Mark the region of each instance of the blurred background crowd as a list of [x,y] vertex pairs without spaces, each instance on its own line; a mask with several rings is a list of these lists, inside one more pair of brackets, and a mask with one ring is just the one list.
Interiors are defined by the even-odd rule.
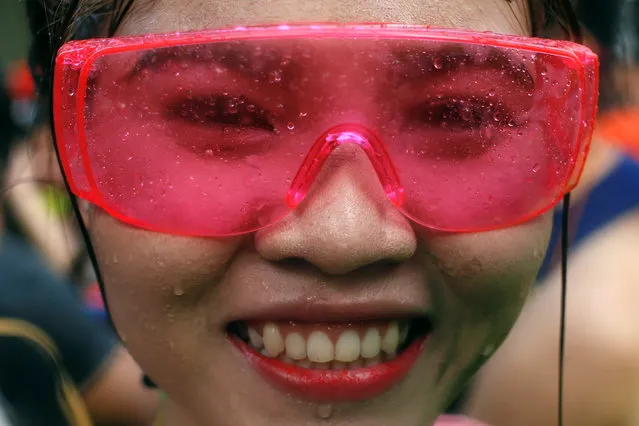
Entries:
[[[65,190],[48,129],[49,121],[36,108],[37,89],[29,65],[29,30],[22,0],[0,1],[0,267],[0,425],[145,425],[151,422],[162,395],[144,385],[141,372],[110,327],[94,275]],[[626,273],[639,257],[639,5],[630,0],[579,0],[577,7],[584,29],[585,43],[600,54],[602,65],[600,118],[591,154],[581,185],[575,190],[570,238],[572,247],[569,275],[566,375],[566,425],[639,426],[639,277]],[[560,279],[559,270],[559,229],[556,225],[548,255],[530,300],[511,336],[451,410],[463,411],[494,426],[556,426]],[[618,419],[612,423],[597,423],[601,417]]]

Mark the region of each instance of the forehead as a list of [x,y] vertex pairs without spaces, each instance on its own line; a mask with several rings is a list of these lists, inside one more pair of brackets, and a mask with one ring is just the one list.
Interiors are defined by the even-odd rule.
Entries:
[[218,28],[239,25],[253,25],[301,22],[382,22],[428,25],[439,27],[458,28],[481,31],[490,31],[507,34],[529,35],[529,18],[526,0],[230,0],[135,0],[133,6],[117,33],[125,35]]

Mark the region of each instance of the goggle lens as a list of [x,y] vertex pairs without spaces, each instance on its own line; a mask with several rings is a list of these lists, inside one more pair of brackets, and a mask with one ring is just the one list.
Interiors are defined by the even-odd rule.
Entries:
[[590,136],[596,96],[592,91],[597,74],[575,55],[488,43],[425,38],[378,37],[318,37],[246,38],[148,47],[140,43],[128,49],[107,49],[79,69],[66,71],[58,81],[63,88],[57,137],[78,195],[84,196],[126,222],[149,229],[187,235],[218,236],[253,232],[282,218],[304,198],[325,161],[340,145],[355,144],[365,152],[390,200],[411,219],[430,228],[456,232],[495,229],[526,220],[551,207],[569,189]]

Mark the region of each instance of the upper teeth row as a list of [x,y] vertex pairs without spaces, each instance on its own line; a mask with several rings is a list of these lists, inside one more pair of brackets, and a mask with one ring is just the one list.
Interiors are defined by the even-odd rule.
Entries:
[[369,359],[378,357],[381,352],[390,355],[394,355],[399,345],[405,342],[408,332],[408,326],[400,327],[398,322],[391,321],[383,337],[377,327],[368,328],[362,337],[356,330],[348,329],[342,332],[335,345],[327,334],[318,330],[312,331],[306,340],[301,333],[291,332],[283,337],[277,324],[271,323],[265,324],[261,335],[254,328],[249,328],[249,336],[251,345],[258,350],[265,348],[269,356],[274,357],[284,354],[294,360],[306,360],[318,363],[325,363],[333,361],[346,362],[353,362],[360,358]]

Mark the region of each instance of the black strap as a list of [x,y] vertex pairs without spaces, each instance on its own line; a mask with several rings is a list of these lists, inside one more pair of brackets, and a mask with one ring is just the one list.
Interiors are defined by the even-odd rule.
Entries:
[[570,192],[564,196],[563,204],[562,225],[561,250],[562,256],[561,271],[560,326],[559,349],[559,366],[558,389],[558,426],[563,426],[563,401],[564,375],[565,341],[566,306],[567,284],[567,271],[569,244],[570,236],[569,232],[570,200]]

